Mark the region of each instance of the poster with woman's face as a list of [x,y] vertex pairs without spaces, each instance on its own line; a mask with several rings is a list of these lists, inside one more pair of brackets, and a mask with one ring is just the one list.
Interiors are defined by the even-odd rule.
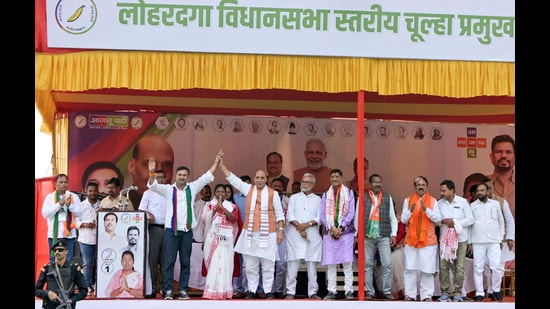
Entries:
[[98,211],[97,228],[97,238],[96,271],[97,275],[96,292],[96,298],[129,297],[135,297],[129,293],[125,293],[121,295],[110,295],[114,287],[120,291],[133,287],[137,289],[144,286],[145,267],[146,241],[147,237],[146,220],[145,212],[141,211]]
[[[414,192],[413,181],[419,174],[429,178],[429,192],[435,196],[439,196],[439,184],[444,178],[455,181],[457,192],[461,192],[465,177],[474,172],[491,174],[494,168],[490,160],[491,141],[494,136],[501,134],[515,135],[515,127],[511,125],[497,125],[369,120],[358,126],[356,119],[258,117],[239,115],[199,115],[109,112],[70,112],[68,177],[78,180],[69,182],[69,190],[76,192],[83,191],[81,179],[87,167],[98,161],[113,162],[123,175],[123,188],[138,186],[140,190],[131,192],[130,199],[134,193],[140,195],[147,189],[149,157],[155,156],[158,169],[165,171],[167,183],[175,183],[175,169],[179,166],[190,167],[190,180],[196,179],[211,167],[216,154],[222,149],[224,153],[224,163],[236,176],[248,175],[253,177],[257,169],[266,169],[266,155],[274,150],[282,155],[281,173],[292,182],[301,179],[294,179],[293,172],[313,164],[305,156],[307,142],[311,139],[320,139],[325,147],[325,155],[317,159],[314,165],[342,169],[344,182],[354,178],[353,161],[357,157],[358,133],[363,133],[364,157],[370,162],[368,174],[379,173],[385,181],[383,190],[391,193],[400,209],[405,198]],[[78,116],[87,117],[87,125],[78,127],[76,121]],[[279,124],[280,131],[276,134],[270,131],[274,122]],[[215,182],[225,182],[223,176],[216,171]],[[139,207],[139,201],[132,200],[134,207]],[[226,124],[223,130],[219,130],[218,124]]]

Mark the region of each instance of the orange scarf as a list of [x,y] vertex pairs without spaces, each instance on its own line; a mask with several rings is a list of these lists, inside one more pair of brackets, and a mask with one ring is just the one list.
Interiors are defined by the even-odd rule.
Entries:
[[371,238],[375,238],[379,236],[380,230],[380,207],[382,200],[382,191],[379,192],[377,201],[375,198],[373,191],[369,190],[368,193],[371,199],[371,203],[372,207],[371,215],[369,219],[369,224],[367,230],[367,237]]
[[428,243],[428,229],[430,225],[430,221],[425,212],[422,208],[420,201],[421,200],[423,201],[427,208],[433,209],[433,205],[431,202],[431,196],[427,191],[424,196],[420,200],[420,198],[416,192],[410,197],[408,205],[408,209],[411,209],[412,205],[416,203],[414,210],[412,213],[411,218],[409,222],[408,232],[406,236],[406,241],[408,246],[413,247],[420,248],[425,247]]

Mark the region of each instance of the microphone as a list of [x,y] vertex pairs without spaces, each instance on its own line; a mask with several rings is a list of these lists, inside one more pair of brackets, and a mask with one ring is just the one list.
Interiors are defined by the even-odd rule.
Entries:
[[134,186],[136,185],[132,186],[131,186],[125,189],[122,189],[120,192],[120,194],[123,194],[129,192],[129,191],[138,190],[138,186]]
[[[128,206],[129,194],[130,191],[134,190],[138,190],[138,187],[136,186],[131,186],[127,188],[120,191],[119,195],[119,199],[116,207],[119,209],[124,210],[126,210]],[[124,193],[126,196],[126,200],[124,205],[122,205],[122,197]]]

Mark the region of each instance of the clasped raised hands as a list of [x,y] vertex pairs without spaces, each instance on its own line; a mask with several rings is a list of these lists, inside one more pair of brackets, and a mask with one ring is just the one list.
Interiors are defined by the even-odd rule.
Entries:
[[[417,202],[415,202],[411,205],[410,210],[411,213],[414,212],[415,209],[417,205]],[[420,201],[420,205],[422,209],[422,210],[426,211],[426,207],[427,208],[425,204],[421,199]]]
[[70,192],[69,191],[65,191],[67,192],[59,199],[59,205],[63,207],[64,206],[70,206],[72,197]]
[[222,164],[222,159],[224,155],[223,151],[221,148],[220,150],[216,156],[215,161],[215,163],[219,165],[221,162]]

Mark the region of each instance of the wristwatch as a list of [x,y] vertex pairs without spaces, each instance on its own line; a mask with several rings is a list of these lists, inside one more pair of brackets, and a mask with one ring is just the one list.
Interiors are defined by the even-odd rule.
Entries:
[[344,231],[346,227],[347,226],[341,225],[339,226],[342,231]]

